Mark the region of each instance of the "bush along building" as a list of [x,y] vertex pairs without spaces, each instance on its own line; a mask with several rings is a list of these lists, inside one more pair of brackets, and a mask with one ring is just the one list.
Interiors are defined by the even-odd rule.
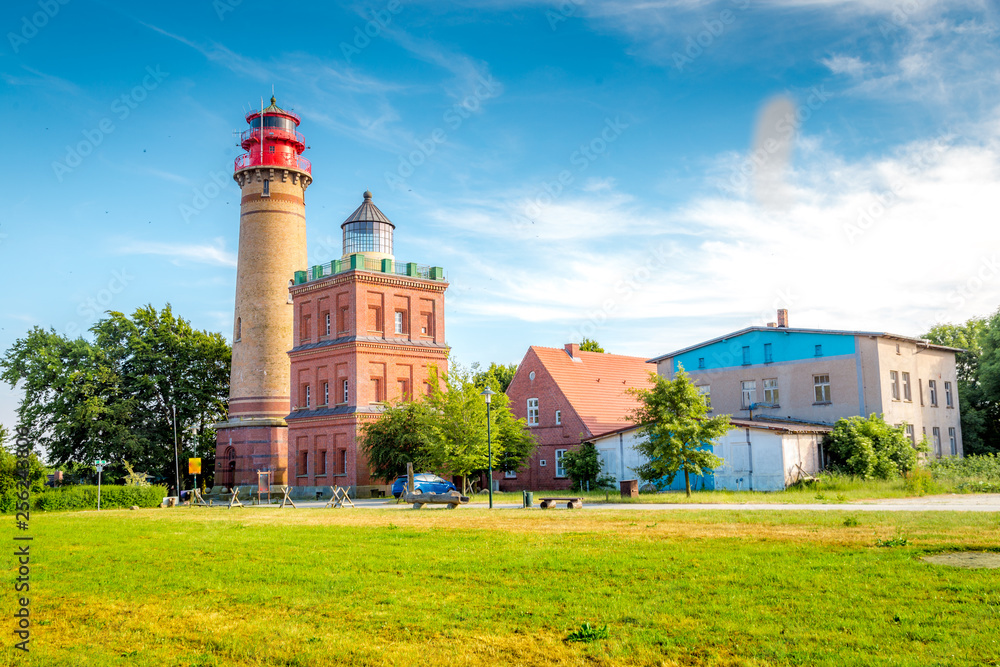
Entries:
[[713,412],[758,422],[788,422],[830,426],[840,418],[883,413],[886,422],[904,427],[914,445],[926,436],[931,448],[930,457],[963,456],[955,356],[960,350],[930,343],[926,340],[882,332],[790,328],[787,310],[779,310],[777,321],[764,327],[750,327],[651,359],[660,375],[671,378],[682,366],[709,401]]
[[334,485],[350,487],[353,495],[371,485],[366,460],[357,449],[358,428],[378,416],[384,402],[428,391],[428,368],[432,365],[447,371],[447,347],[444,340],[444,293],[448,286],[442,268],[397,262],[393,253],[394,224],[375,206],[370,192],[365,192],[360,206],[342,223],[343,255],[324,264],[308,267],[304,194],[312,179],[311,163],[300,156],[306,147],[298,115],[277,106],[273,96],[269,107],[245,115],[249,128],[240,136],[245,153],[236,159],[234,177],[242,189],[229,413],[226,421],[217,425],[215,480],[223,487],[256,486],[259,472],[271,472],[271,484],[296,486],[296,495],[309,497]]

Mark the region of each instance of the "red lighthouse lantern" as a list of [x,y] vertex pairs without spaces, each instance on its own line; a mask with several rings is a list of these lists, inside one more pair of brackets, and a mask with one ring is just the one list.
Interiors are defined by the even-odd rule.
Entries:
[[252,111],[246,115],[246,121],[251,127],[241,134],[241,147],[248,152],[235,159],[235,171],[254,166],[278,166],[301,170],[311,175],[311,163],[301,155],[305,149],[304,136],[296,130],[301,118],[295,113],[282,109],[276,105],[276,99],[272,96],[270,105],[260,111]]

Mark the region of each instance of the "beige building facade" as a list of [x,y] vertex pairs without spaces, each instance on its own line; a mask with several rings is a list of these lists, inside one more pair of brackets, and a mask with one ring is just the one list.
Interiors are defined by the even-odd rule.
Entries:
[[652,359],[660,375],[672,378],[681,366],[710,401],[713,412],[745,419],[794,421],[830,425],[845,417],[881,414],[889,424],[903,425],[914,444],[926,437],[931,447],[930,457],[963,456],[955,355],[959,350],[930,343],[926,340],[880,332],[799,329],[787,327],[787,312],[773,326],[751,327]]

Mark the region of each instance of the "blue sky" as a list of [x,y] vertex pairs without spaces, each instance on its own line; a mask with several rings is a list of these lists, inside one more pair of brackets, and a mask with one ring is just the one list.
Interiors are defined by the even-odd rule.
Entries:
[[[877,330],[918,335],[934,324],[990,313],[1000,305],[997,216],[1000,205],[1000,12],[994,2],[807,0],[480,2],[263,3],[250,0],[150,3],[45,0],[5,3],[0,12],[0,86],[7,137],[6,204],[0,220],[0,347],[6,349],[34,324],[78,336],[107,309],[129,312],[144,304],[171,305],[198,328],[231,333],[238,231],[238,188],[231,178],[244,112],[272,94],[301,115],[315,181],[307,193],[309,259],[316,264],[340,256],[340,223],[359,203],[366,187],[396,226],[396,259],[443,266],[448,275],[447,337],[458,362],[518,362],[529,345],[560,346],[587,334],[612,352],[650,357],[773,317],[775,308],[787,307],[793,326]],[[0,422],[12,424],[17,393],[0,391]]]

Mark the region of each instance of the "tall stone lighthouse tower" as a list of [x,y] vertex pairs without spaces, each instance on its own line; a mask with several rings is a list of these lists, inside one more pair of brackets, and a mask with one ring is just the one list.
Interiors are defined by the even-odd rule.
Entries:
[[286,417],[290,410],[290,372],[287,354],[293,346],[293,309],[288,289],[296,271],[307,265],[306,230],[304,192],[312,180],[310,162],[300,156],[305,149],[304,137],[296,130],[301,118],[277,106],[273,96],[269,107],[246,114],[248,129],[241,134],[241,145],[247,152],[235,160],[234,180],[241,186],[240,225],[228,421],[215,425],[217,436],[215,480],[223,485],[257,484],[257,471],[273,470],[272,483],[286,484],[288,441]]

